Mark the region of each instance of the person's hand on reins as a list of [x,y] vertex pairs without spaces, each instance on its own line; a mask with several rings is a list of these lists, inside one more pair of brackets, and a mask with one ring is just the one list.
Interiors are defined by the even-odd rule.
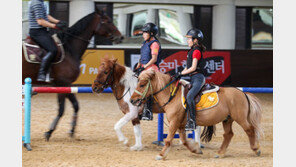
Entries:
[[176,75],[172,76],[177,79],[180,79],[183,75],[182,76],[181,72],[178,72],[174,74]]
[[140,67],[139,69],[138,67],[138,72],[139,74],[146,69],[144,67]]
[[60,21],[55,25],[55,29],[64,31],[64,30],[68,28],[68,23],[64,21]]
[[138,67],[140,68],[136,68],[133,72],[134,72],[136,77],[138,77],[143,70],[144,72],[145,68],[143,67]]

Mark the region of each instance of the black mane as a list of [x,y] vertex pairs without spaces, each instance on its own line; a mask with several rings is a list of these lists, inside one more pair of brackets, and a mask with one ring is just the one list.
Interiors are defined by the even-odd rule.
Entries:
[[57,34],[58,36],[61,40],[64,43],[69,40],[73,38],[73,36],[77,36],[81,34],[87,27],[92,20],[96,13],[94,12],[92,13],[91,13],[77,21],[77,22],[66,30],[66,33],[62,32],[60,32]]

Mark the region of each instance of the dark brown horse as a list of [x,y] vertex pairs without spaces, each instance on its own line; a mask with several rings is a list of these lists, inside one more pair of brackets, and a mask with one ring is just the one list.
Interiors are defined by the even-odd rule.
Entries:
[[[61,63],[52,65],[50,74],[53,79],[51,85],[56,86],[69,86],[78,78],[80,71],[80,64],[81,58],[90,42],[90,40],[94,35],[101,36],[108,38],[113,42],[120,43],[123,38],[121,34],[113,23],[112,23],[110,18],[106,16],[101,13],[96,13],[94,12],[84,17],[77,22],[72,26],[65,31],[58,33],[58,36],[62,41],[65,52],[65,58]],[[58,100],[59,108],[57,117],[55,118],[50,127],[49,131],[45,132],[45,137],[48,141],[52,133],[56,128],[58,122],[63,115],[64,109],[65,98],[68,98],[71,102],[73,106],[74,110],[72,125],[70,132],[70,136],[73,137],[76,125],[78,114],[79,107],[78,102],[74,94],[58,94]],[[45,83],[40,82],[36,82],[37,74],[40,65],[36,64],[28,63],[24,57],[24,51],[22,57],[22,80],[28,77],[32,78],[32,84],[40,84],[44,85]]]

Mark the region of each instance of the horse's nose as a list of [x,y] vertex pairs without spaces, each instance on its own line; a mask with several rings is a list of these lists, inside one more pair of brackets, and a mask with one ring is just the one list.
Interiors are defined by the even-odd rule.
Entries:
[[133,105],[134,101],[134,100],[130,99],[130,101]]
[[97,87],[93,87],[93,92],[96,92],[97,91]]

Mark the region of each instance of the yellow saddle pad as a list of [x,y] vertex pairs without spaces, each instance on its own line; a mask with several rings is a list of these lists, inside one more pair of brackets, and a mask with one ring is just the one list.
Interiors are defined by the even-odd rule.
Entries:
[[[216,92],[209,92],[211,93],[207,93],[202,95],[200,100],[196,106],[196,111],[208,109],[217,105],[219,101],[218,93]],[[182,103],[184,108],[186,108],[185,99],[184,95],[182,93]]]

